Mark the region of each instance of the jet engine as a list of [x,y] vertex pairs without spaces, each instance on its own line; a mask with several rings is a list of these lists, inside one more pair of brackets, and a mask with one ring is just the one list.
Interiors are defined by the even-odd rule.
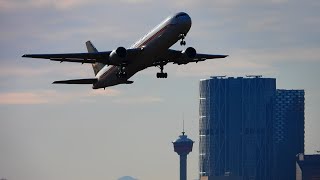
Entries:
[[118,47],[117,49],[112,51],[109,56],[109,60],[111,64],[117,65],[121,64],[126,63],[127,50],[123,47]]
[[187,58],[194,58],[196,55],[197,54],[195,49],[192,47],[188,47],[186,50],[182,51],[183,56]]
[[180,53],[182,54],[182,55],[178,63],[179,64],[186,64],[191,60],[196,57],[197,53],[195,49],[193,47],[189,47]]

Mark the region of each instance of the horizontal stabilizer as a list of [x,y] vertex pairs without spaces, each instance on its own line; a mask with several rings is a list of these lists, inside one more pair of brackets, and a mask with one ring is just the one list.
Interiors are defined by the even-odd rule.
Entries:
[[78,79],[66,80],[58,81],[54,81],[53,84],[93,84],[98,81],[97,80],[96,78],[92,78],[90,79]]

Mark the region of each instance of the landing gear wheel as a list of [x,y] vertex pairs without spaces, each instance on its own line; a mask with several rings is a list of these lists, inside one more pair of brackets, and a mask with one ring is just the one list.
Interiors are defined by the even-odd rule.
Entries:
[[186,41],[184,41],[186,35],[184,34],[180,34],[179,36],[181,40],[180,44],[181,46],[185,46],[186,45]]
[[121,66],[120,68],[119,66],[119,72],[117,73],[117,77],[120,78],[126,78],[127,76],[127,75],[125,71],[125,67]]
[[167,78],[168,76],[168,74],[166,73],[157,73],[156,77],[157,75],[157,78]]
[[128,75],[124,72],[119,72],[117,75],[118,78],[126,78],[127,76]]

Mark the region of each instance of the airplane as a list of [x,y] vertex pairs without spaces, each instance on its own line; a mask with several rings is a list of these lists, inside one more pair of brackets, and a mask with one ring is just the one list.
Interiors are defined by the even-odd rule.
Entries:
[[184,12],[179,12],[167,18],[161,23],[127,49],[123,47],[119,47],[111,51],[105,51],[99,52],[90,41],[86,42],[88,53],[47,54],[25,54],[21,57],[48,59],[52,61],[82,63],[88,63],[92,65],[95,76],[94,78],[82,79],[75,79],[58,81],[54,81],[53,84],[92,84],[93,89],[105,88],[110,86],[114,86],[120,84],[132,84],[134,81],[129,80],[134,74],[147,68],[155,66],[160,68],[160,72],[156,74],[156,78],[167,78],[168,74],[164,72],[164,66],[170,63],[181,65],[190,63],[204,61],[207,59],[226,58],[228,55],[199,54],[193,47],[189,47],[182,51],[174,50],[169,48],[178,41],[181,40],[179,45],[184,46],[186,45],[185,38],[190,29],[192,24],[190,16]]

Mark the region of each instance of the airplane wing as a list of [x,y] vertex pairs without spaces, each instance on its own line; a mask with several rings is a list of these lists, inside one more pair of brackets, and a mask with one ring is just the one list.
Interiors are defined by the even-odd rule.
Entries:
[[53,84],[93,84],[98,81],[96,78],[91,78],[89,79],[76,79],[66,80],[58,81],[54,81]]
[[174,64],[179,64],[177,65],[183,64],[187,64],[187,63],[204,61],[208,59],[212,59],[223,58],[227,57],[229,55],[220,55],[206,54],[202,54],[196,53],[194,57],[190,58],[183,53],[183,51],[181,51],[169,49],[166,54],[165,57],[160,57],[166,59],[168,63],[172,62]]
[[76,53],[56,54],[26,54],[21,57],[36,58],[45,59],[49,59],[53,61],[68,62],[87,63],[95,63],[97,62],[104,63],[106,64],[110,55],[111,51],[107,51],[105,52],[85,53]]
[[[52,61],[67,62],[84,63],[88,63],[93,64],[99,62],[97,63],[102,63],[108,65],[112,65],[119,66],[120,64],[121,63],[113,62],[109,61],[109,58],[112,51],[103,51],[105,52],[100,52],[80,53],[76,53],[56,54],[26,54],[21,57],[33,58],[48,59]],[[130,58],[138,54],[141,50],[141,49],[137,48],[139,49],[128,49],[127,52],[127,58]]]

